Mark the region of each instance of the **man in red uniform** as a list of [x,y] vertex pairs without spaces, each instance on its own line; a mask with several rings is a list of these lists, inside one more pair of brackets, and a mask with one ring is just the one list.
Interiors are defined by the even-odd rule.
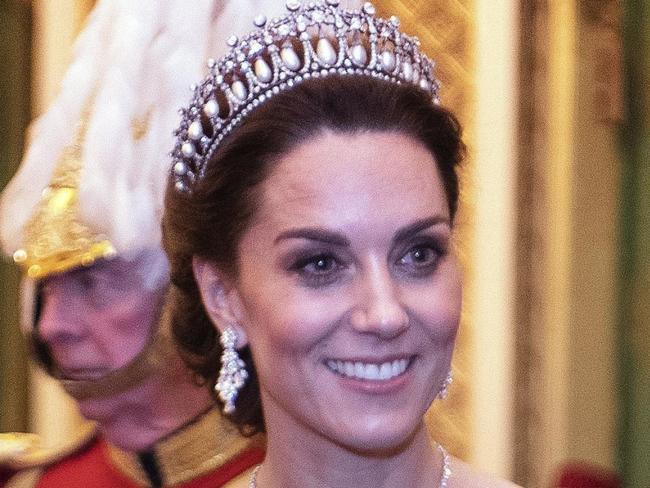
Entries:
[[173,349],[164,302],[169,279],[167,262],[160,246],[160,219],[174,130],[179,118],[176,109],[187,103],[190,82],[200,78],[207,58],[220,56],[230,33],[248,31],[248,16],[238,15],[241,10],[271,14],[283,11],[283,0],[204,0],[188,3],[183,0],[99,0],[77,42],[74,59],[64,79],[59,96],[44,115],[33,124],[29,146],[21,168],[3,194],[0,209],[0,231],[3,248],[26,272],[24,303],[33,308],[28,330],[38,361],[75,398],[82,414],[96,424],[51,450],[34,448],[32,437],[4,435],[0,440],[0,485],[50,487],[216,487],[261,460],[260,440],[244,438],[218,411],[208,388],[198,383]]

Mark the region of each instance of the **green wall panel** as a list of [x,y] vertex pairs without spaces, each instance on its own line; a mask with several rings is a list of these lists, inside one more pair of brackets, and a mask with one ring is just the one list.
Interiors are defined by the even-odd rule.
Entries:
[[620,334],[621,382],[620,424],[619,437],[620,467],[625,479],[625,486],[632,488],[650,488],[650,3],[646,0],[628,0],[623,3],[625,9],[624,24],[626,85],[627,95],[627,120],[621,134],[623,163],[621,214],[622,227],[621,238]]

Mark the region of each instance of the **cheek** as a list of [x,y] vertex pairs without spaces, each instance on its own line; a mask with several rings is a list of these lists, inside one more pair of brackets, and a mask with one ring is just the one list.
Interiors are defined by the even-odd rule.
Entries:
[[128,331],[148,333],[156,325],[161,309],[164,289],[156,291],[148,291],[143,293],[133,294],[123,298],[113,305],[114,310],[117,310],[115,318],[123,324],[123,328],[128,334]]
[[262,344],[266,344],[276,352],[283,351],[307,351],[324,340],[335,327],[341,315],[342,300],[337,300],[334,294],[317,293],[293,287],[270,286],[265,292],[246,296],[243,301],[245,309],[245,328],[253,349]]
[[429,331],[438,341],[445,343],[454,341],[459,327],[462,303],[462,287],[460,278],[457,273],[451,273],[447,279],[441,280],[425,292],[414,294],[418,299],[412,301],[411,309],[421,323],[425,323]]
[[106,324],[102,327],[104,347],[112,352],[115,367],[119,367],[134,358],[144,347],[157,327],[161,304],[161,293],[154,293],[138,294],[137,299],[133,297],[99,311],[93,319],[96,324]]
[[[148,337],[153,328],[155,314],[148,306],[146,309],[139,308],[134,304],[123,304],[116,307],[117,310],[113,313],[110,311],[100,314],[105,316],[105,323],[109,322],[113,324],[113,331],[121,336],[125,339],[129,338],[136,341],[141,337],[145,338]],[[97,321],[101,322],[101,317],[97,317]]]

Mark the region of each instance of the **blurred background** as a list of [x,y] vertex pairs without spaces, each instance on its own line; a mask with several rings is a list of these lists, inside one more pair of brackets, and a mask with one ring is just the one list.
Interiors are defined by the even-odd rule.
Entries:
[[[464,170],[463,206],[459,217],[458,244],[465,266],[465,307],[462,331],[454,366],[456,379],[449,399],[429,414],[432,433],[462,459],[528,487],[568,486],[561,479],[583,472],[598,478],[614,474],[628,487],[650,488],[650,3],[646,0],[377,0],[380,12],[399,15],[406,32],[416,33],[438,64],[444,103],[457,112],[463,124],[471,156]],[[44,110],[56,94],[71,55],[74,39],[93,5],[93,0],[0,0],[0,188],[7,183],[21,160],[30,121]],[[81,424],[72,401],[29,363],[21,331],[20,276],[7,258],[0,265],[0,431],[39,432],[45,445],[55,445]]]

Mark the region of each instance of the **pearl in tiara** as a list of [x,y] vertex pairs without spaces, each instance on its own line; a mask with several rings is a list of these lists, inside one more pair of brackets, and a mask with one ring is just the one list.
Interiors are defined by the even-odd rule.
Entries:
[[208,60],[209,75],[200,84],[192,87],[194,95],[189,107],[181,109],[181,124],[175,132],[176,142],[171,154],[173,160],[172,176],[177,192],[190,192],[197,181],[202,178],[207,163],[225,137],[257,107],[265,101],[305,80],[333,75],[360,75],[378,78],[397,83],[410,83],[429,93],[434,103],[438,103],[439,82],[433,75],[434,63],[420,51],[420,41],[399,31],[399,18],[382,19],[375,16],[375,6],[367,1],[360,10],[346,10],[339,8],[339,0],[328,0],[324,3],[302,3],[298,0],[286,0],[287,15],[269,20],[262,15],[254,18],[256,29],[241,39],[233,35],[227,41],[230,50],[219,60]]

